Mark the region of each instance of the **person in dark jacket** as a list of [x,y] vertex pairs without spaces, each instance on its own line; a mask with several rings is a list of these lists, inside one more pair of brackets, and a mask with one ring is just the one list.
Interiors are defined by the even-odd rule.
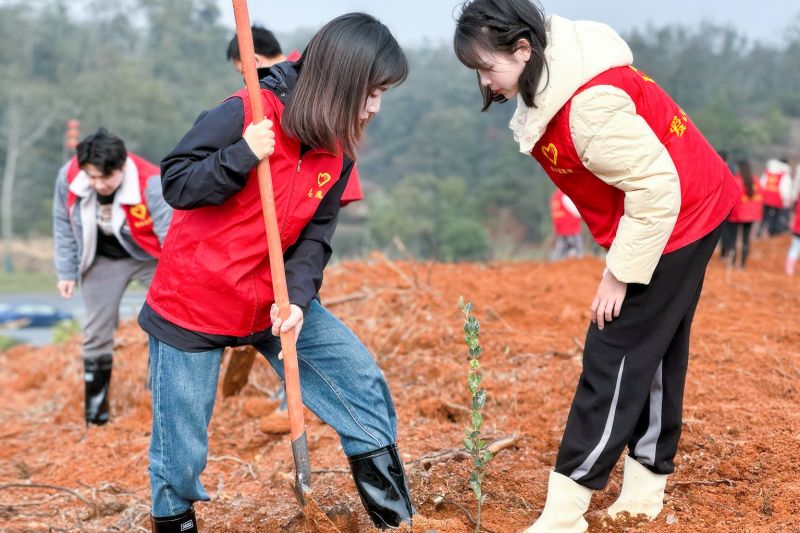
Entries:
[[[153,418],[149,466],[153,531],[197,531],[193,503],[210,499],[198,478],[206,466],[208,447],[207,429],[212,413],[223,347],[253,344],[282,377],[279,332],[295,332],[304,403],[338,433],[364,506],[377,527],[395,527],[411,520],[413,508],[396,441],[396,415],[387,383],[371,355],[351,331],[322,306],[317,299],[340,208],[341,197],[350,176],[359,139],[370,118],[379,111],[382,93],[407,78],[407,59],[387,27],[367,14],[349,14],[336,18],[316,33],[299,62],[274,65],[261,84],[266,120],[254,125],[245,89],[200,116],[194,126],[162,162],[164,197],[176,209],[163,254],[138,322],[149,335],[152,362]],[[275,311],[269,260],[255,168],[259,160],[269,158],[292,314],[282,323]]]

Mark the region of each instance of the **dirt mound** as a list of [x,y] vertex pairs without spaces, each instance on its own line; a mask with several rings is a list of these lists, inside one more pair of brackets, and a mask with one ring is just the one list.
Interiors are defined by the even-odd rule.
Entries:
[[[528,262],[479,264],[390,263],[377,255],[366,261],[344,263],[329,270],[322,298],[367,344],[386,373],[399,411],[399,446],[408,469],[416,508],[422,515],[414,531],[472,532],[467,511],[474,514],[474,500],[468,485],[469,461],[457,452],[468,417],[467,367],[457,297],[473,301],[482,326],[484,383],[488,390],[485,429],[489,440],[519,434],[515,445],[500,452],[490,466],[483,487],[488,496],[483,513],[483,526],[496,533],[520,531],[538,516],[580,368],[581,349],[588,321],[588,310],[603,264],[595,258],[554,264]],[[797,504],[800,499],[800,393],[800,278],[790,279],[781,273],[788,239],[756,243],[747,271],[729,270],[713,259],[695,322],[685,404],[685,421],[675,474],[668,479],[666,508],[655,522],[604,523],[602,511],[618,495],[621,462],[606,491],[595,494],[588,516],[591,531],[736,531],[759,532],[798,531]],[[146,336],[132,322],[119,329],[112,388],[112,423],[87,430],[82,421],[82,369],[79,340],[40,349],[17,347],[0,356],[0,530],[9,532],[70,531],[147,531],[149,492],[147,473],[151,399],[144,388],[147,357]],[[202,531],[222,532],[303,531],[303,519],[293,498],[293,465],[288,436],[267,395],[278,385],[271,369],[260,357],[241,396],[218,400],[210,430],[210,458],[202,479],[213,500],[196,506]],[[308,425],[315,499],[326,509],[352,510],[346,529],[369,531],[335,432],[311,416]]]

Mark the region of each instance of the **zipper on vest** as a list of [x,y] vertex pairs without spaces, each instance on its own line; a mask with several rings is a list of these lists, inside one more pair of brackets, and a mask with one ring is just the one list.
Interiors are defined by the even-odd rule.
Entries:
[[287,223],[286,219],[289,213],[289,209],[292,202],[295,186],[298,179],[302,161],[302,155],[298,160],[295,175],[290,184],[289,193],[287,197],[286,206],[283,213],[282,222],[280,225],[281,229],[281,238],[283,238],[283,231],[286,227]]

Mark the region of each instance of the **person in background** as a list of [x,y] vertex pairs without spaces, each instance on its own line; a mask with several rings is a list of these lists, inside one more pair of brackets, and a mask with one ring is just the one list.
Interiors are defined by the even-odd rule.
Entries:
[[159,168],[141,157],[127,152],[124,142],[117,136],[102,128],[77,144],[77,153],[58,173],[53,204],[53,228],[58,291],[63,298],[72,298],[77,285],[81,285],[86,317],[83,327],[83,351],[85,394],[85,423],[101,425],[109,421],[109,391],[113,363],[114,333],[118,325],[120,300],[129,284],[134,280],[147,287],[152,279],[173,211],[163,199]]
[[797,201],[795,207],[794,218],[792,226],[792,238],[789,250],[786,258],[785,271],[787,275],[791,276],[795,275],[797,262],[800,258],[800,201]]
[[[274,34],[269,30],[256,24],[251,27],[253,38],[256,66],[260,79],[266,75],[269,68],[274,65],[286,61],[296,62],[300,57],[298,50],[293,50],[288,56],[284,54],[281,46]],[[242,75],[243,71],[237,37],[234,35],[228,45],[226,53],[227,60],[231,62],[236,70]]]
[[[737,229],[735,224],[726,219],[721,228],[720,245],[720,259],[727,259],[736,245],[736,231]],[[733,164],[729,160],[728,152],[724,150],[719,150],[718,154],[726,164],[731,173],[735,176],[736,170]]]
[[551,256],[551,261],[556,261],[568,258],[581,258],[584,254],[580,215],[575,205],[560,189],[556,189],[551,196],[550,205],[551,218],[555,237],[555,246]]
[[[749,161],[743,160],[738,163],[738,172],[734,176],[739,186],[741,195],[738,202],[734,207],[726,223],[727,227],[731,227],[732,239],[732,245],[727,256],[732,266],[737,266],[737,257],[739,261],[738,267],[744,269],[749,252],[750,239],[754,223],[762,221],[763,213],[763,203],[759,181],[754,179]],[[741,240],[741,253],[737,253],[737,240]]]
[[758,237],[763,236],[765,230],[770,237],[785,232],[788,227],[788,220],[789,210],[792,203],[792,184],[791,169],[785,160],[769,159],[766,168],[760,179],[760,184],[763,197],[763,220],[759,228]]

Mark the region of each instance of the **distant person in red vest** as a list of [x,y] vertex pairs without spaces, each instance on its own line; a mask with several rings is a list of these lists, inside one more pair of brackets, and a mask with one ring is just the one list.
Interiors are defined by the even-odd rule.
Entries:
[[[731,228],[732,240],[732,247],[726,256],[730,259],[732,266],[737,266],[737,257],[739,261],[739,268],[744,268],[749,253],[750,239],[754,223],[762,221],[763,213],[763,200],[759,182],[753,177],[751,167],[748,161],[744,160],[738,163],[738,172],[734,176],[739,186],[740,195],[739,200],[731,212],[727,222]],[[741,253],[737,253],[737,242],[740,238],[741,242]]]
[[[386,380],[369,351],[318,299],[345,190],[364,129],[381,107],[382,93],[405,80],[408,70],[406,57],[387,27],[369,15],[355,12],[332,20],[313,37],[300,61],[275,64],[260,82],[266,120],[254,125],[247,91],[242,89],[202,115],[162,163],[164,195],[176,211],[155,276],[138,321],[150,336],[153,426],[150,451],[151,512],[153,532],[197,531],[193,503],[211,499],[200,480],[208,455],[208,427],[213,410],[223,349],[229,346],[254,345],[282,377],[280,331],[295,334],[304,404],[337,432],[361,500],[375,526],[384,529],[411,522],[413,506],[397,445],[396,411]],[[269,158],[291,313],[284,322],[277,318],[256,168],[264,158]]]
[[621,493],[607,512],[611,516],[644,514],[653,520],[662,510],[667,475],[672,473],[681,429],[683,393],[689,354],[690,330],[708,262],[719,239],[720,227],[741,195],[727,166],[699,131],[692,119],[648,75],[632,67],[632,50],[610,27],[596,22],[572,21],[555,15],[548,17],[531,0],[467,0],[457,23],[454,44],[459,61],[477,72],[485,110],[494,103],[515,100],[517,108],[510,124],[521,153],[534,156],[559,189],[573,201],[597,243],[608,249],[606,264],[591,309],[592,320],[586,338],[581,374],[549,485],[544,511],[528,532],[583,532],[589,527],[584,517],[593,491],[603,489],[620,455],[628,448]]
[[791,196],[793,187],[791,169],[785,160],[770,159],[767,163],[766,168],[760,179],[763,198],[763,220],[758,232],[760,238],[766,231],[769,236],[777,235],[786,231],[788,227],[788,219],[792,202]]
[[[276,37],[270,30],[254,24],[251,28],[253,36],[255,55],[258,78],[261,79],[268,75],[270,67],[285,61],[295,62],[299,60],[302,55],[296,50],[292,50],[288,55],[284,55],[282,48]],[[341,205],[345,206],[353,202],[363,200],[363,194],[357,164],[351,174],[347,187],[342,196]],[[234,34],[228,45],[226,55],[238,72],[242,74],[242,65],[237,38]]]
[[551,196],[550,205],[551,218],[555,237],[555,246],[550,259],[556,261],[568,258],[582,258],[584,253],[581,231],[581,218],[574,203],[557,188]]
[[53,204],[55,260],[59,292],[63,298],[71,298],[80,282],[85,311],[83,330],[83,347],[85,390],[85,419],[88,424],[103,424],[109,421],[109,395],[114,343],[113,338],[119,319],[119,307],[124,291],[133,280],[147,287],[153,276],[172,212],[162,196],[159,167],[129,152],[121,139],[102,128],[77,144],[77,155],[62,167],[57,177]]
[[794,215],[794,219],[792,225],[792,231],[793,235],[786,261],[785,270],[787,275],[793,276],[796,271],[796,265],[800,257],[800,200],[796,202]]

